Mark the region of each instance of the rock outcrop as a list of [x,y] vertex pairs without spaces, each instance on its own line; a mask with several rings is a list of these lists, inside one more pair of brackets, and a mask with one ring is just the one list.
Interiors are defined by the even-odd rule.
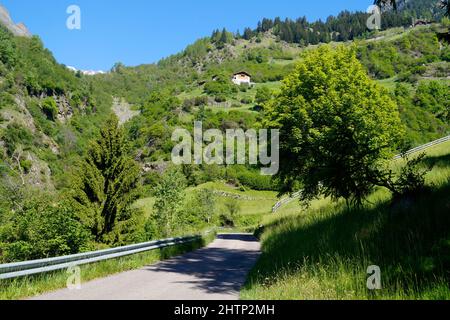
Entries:
[[25,25],[22,23],[15,24],[11,18],[9,13],[7,9],[1,5],[0,6],[0,24],[4,25],[7,29],[11,31],[15,36],[27,37],[31,37],[32,35]]

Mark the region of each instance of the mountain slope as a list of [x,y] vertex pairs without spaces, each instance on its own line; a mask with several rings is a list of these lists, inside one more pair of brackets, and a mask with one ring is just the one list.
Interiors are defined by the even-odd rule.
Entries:
[[39,38],[14,36],[6,27],[0,25],[0,159],[1,163],[0,170],[8,176],[18,180],[19,184],[51,188],[64,180],[65,163],[80,154],[87,139],[97,129],[92,124],[99,119],[107,116],[111,99],[96,99],[95,89],[91,88],[83,77],[78,77],[64,66],[57,63],[53,56],[43,45]]

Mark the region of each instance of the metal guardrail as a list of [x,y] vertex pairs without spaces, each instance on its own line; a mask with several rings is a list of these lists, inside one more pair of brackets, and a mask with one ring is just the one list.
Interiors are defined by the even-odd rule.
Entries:
[[[418,152],[423,151],[431,147],[450,141],[450,136],[447,136],[429,143],[419,146],[410,150],[405,153],[405,155],[410,155]],[[396,155],[394,158],[394,160],[400,159],[402,157],[401,153],[400,155]]]
[[284,198],[277,202],[272,209],[272,213],[274,213],[279,210],[278,209],[284,205],[285,205],[300,197],[301,191],[299,191],[293,194],[289,197]]
[[[427,149],[434,146],[450,141],[450,136],[447,136],[442,138],[426,144],[417,147],[410,150],[405,153],[405,155],[410,155]],[[287,204],[300,197],[301,191],[300,191],[291,195],[290,197],[284,198],[277,202],[272,209],[272,213],[276,213],[279,209],[281,207],[286,204]],[[393,160],[397,160],[403,157],[402,153],[394,157]]]
[[88,264],[135,254],[176,245],[189,243],[201,238],[200,234],[195,236],[183,237],[166,239],[131,245],[121,247],[102,250],[59,257],[7,264],[0,265],[0,279],[8,279],[32,275],[65,269],[70,267]]

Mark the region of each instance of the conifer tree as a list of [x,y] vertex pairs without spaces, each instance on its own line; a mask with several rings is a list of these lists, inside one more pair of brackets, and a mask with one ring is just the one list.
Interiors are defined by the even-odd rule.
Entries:
[[[123,129],[119,125],[117,117],[113,115],[107,120],[105,125],[100,131],[100,137],[92,141],[80,166],[79,172],[76,178],[72,197],[80,211],[79,218],[90,230],[98,242],[117,242],[117,236],[120,231],[116,229],[120,224],[124,224],[132,218],[130,206],[136,199],[136,189],[140,176],[140,168],[130,156]],[[117,231],[115,235],[113,231]]]

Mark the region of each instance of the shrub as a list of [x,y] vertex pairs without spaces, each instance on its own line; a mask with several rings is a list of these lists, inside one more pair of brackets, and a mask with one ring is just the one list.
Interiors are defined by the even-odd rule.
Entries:
[[249,97],[245,97],[241,99],[241,103],[244,104],[251,104],[253,103],[253,99]]
[[238,200],[232,198],[228,198],[225,204],[225,212],[222,213],[219,218],[220,222],[221,227],[233,227],[235,226],[238,215],[241,210],[240,204],[239,204]]
[[7,92],[3,92],[1,93],[0,94],[0,109],[4,108],[5,107],[11,107],[15,105],[16,104],[15,101],[14,96]]
[[28,174],[30,171],[32,167],[32,162],[29,160],[21,160],[20,163],[21,167],[23,168],[24,172]]
[[215,102],[220,103],[226,102],[227,100],[226,96],[222,95],[218,95],[220,96],[217,96],[214,98]]
[[242,185],[243,187],[247,187],[254,190],[276,190],[276,186],[273,182],[271,176],[264,176],[260,174],[259,170],[251,170],[245,167],[241,166],[234,166],[228,168],[226,173],[226,177],[227,181],[236,185]]
[[268,87],[264,86],[258,88],[257,91],[255,99],[257,104],[261,106],[268,102],[272,97],[273,93],[272,92]]
[[422,163],[424,158],[425,158],[425,154],[421,154],[421,155],[413,159],[407,159],[407,163],[402,169],[400,174],[398,178],[395,182],[395,197],[413,197],[422,194],[426,189],[425,180],[425,176],[432,170],[432,166],[423,167]]
[[51,97],[47,97],[42,103],[42,110],[49,120],[54,121],[57,119],[57,116],[59,112],[59,110],[54,99]]
[[77,253],[86,249],[89,241],[89,232],[76,220],[74,212],[68,205],[61,203],[54,203],[51,196],[41,196],[28,199],[20,210],[10,217],[4,225],[0,226],[0,236],[1,248],[3,252],[3,258],[4,262],[20,261],[72,254]]
[[33,144],[33,135],[30,130],[16,123],[13,123],[8,125],[4,133],[2,139],[5,143],[5,145],[8,155],[12,155],[20,143],[22,146],[28,147]]

